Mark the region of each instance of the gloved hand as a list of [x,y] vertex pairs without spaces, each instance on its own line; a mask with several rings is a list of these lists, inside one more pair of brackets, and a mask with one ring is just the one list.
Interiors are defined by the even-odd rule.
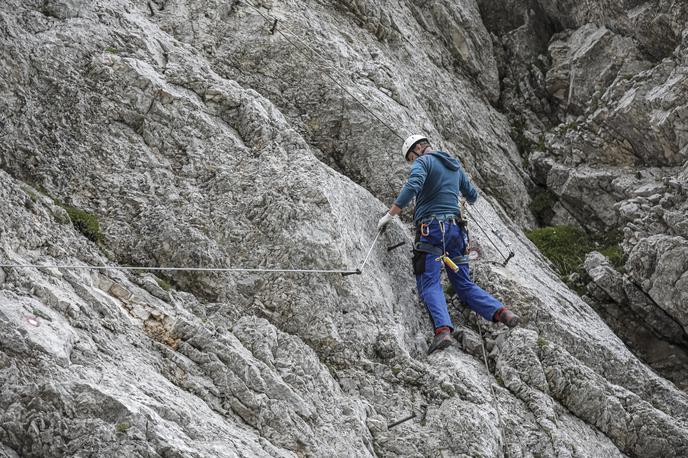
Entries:
[[379,220],[377,227],[378,232],[384,229],[388,223],[392,220],[393,216],[388,212]]

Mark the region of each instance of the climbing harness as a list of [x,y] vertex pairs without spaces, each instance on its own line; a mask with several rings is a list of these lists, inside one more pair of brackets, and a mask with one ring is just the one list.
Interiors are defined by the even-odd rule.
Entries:
[[[436,256],[435,260],[442,263],[448,268],[457,273],[461,264],[467,264],[479,258],[479,250],[470,251],[470,249],[463,255],[451,258],[446,251],[444,235],[446,230],[445,223],[451,221],[458,225],[462,228],[465,246],[470,247],[464,221],[453,217],[447,218],[441,221],[435,217],[432,218],[438,220],[442,234],[442,240],[443,248],[437,247],[427,242],[417,241],[414,244],[414,250],[419,252],[426,253]],[[422,223],[418,225],[418,230],[421,236],[429,236],[429,223]]]
[[443,255],[442,249],[431,244],[426,242],[419,241],[414,243],[414,250],[439,256]]

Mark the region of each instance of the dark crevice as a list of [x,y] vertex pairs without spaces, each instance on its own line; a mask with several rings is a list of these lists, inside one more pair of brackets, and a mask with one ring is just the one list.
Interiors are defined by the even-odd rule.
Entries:
[[[665,311],[663,307],[659,304],[636,282],[629,279],[631,282],[638,290],[643,295],[646,300],[650,302],[659,313],[666,319],[674,323],[679,328],[683,330],[683,325],[674,317]],[[683,342],[672,342],[681,346],[685,346],[688,351],[688,336],[684,331],[683,336]]]
[[588,298],[588,302],[591,306],[604,320],[635,356],[643,361],[659,375],[674,383],[678,388],[688,392],[688,346],[672,343],[648,326],[645,322],[643,316],[625,306],[614,303],[604,303],[593,298]]

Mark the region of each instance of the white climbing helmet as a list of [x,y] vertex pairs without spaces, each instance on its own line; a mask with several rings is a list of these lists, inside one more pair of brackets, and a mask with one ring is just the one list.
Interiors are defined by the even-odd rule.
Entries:
[[404,142],[401,148],[401,152],[405,160],[408,160],[407,157],[410,149],[417,143],[423,140],[428,141],[427,137],[420,135],[410,135]]

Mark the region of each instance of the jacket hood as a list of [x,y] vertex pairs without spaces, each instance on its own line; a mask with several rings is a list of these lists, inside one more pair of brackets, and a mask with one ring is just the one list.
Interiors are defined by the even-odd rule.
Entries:
[[428,154],[440,160],[444,166],[451,170],[459,170],[461,166],[460,162],[456,159],[450,156],[446,153],[442,151],[434,151]]

